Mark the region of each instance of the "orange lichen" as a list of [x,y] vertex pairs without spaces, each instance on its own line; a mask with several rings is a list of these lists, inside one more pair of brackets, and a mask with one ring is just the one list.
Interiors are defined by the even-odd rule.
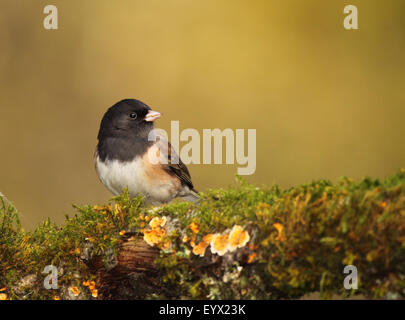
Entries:
[[192,231],[193,233],[197,234],[199,231],[199,229],[198,225],[194,222],[192,222],[189,226],[189,227]]
[[166,233],[165,230],[159,227],[149,230],[143,230],[144,234],[144,241],[150,245],[152,246],[157,245],[161,242],[162,238]]
[[258,247],[259,246],[252,243],[250,243],[249,246],[249,250],[251,250],[252,251],[257,249]]
[[249,264],[253,262],[257,254],[254,252],[250,254],[248,258],[248,262],[247,260],[248,264]]
[[229,238],[228,234],[222,235],[218,234],[214,234],[212,237],[211,244],[211,251],[213,254],[217,254],[221,256],[225,254],[228,250]]
[[96,289],[95,289],[91,291],[92,297],[97,298],[98,294],[98,290]]
[[284,228],[282,224],[278,223],[274,223],[273,226],[277,229],[278,233],[278,234],[276,238],[277,241],[284,241],[285,239],[284,235],[283,234],[283,230]]
[[212,239],[213,235],[214,234],[206,234],[208,235],[204,236],[202,240],[207,243],[210,243]]
[[56,295],[53,297],[53,300],[60,300],[60,297]]
[[191,248],[192,247],[196,246],[195,245],[195,238],[196,240],[195,234],[190,241]]
[[202,240],[199,244],[194,247],[192,252],[196,255],[203,256],[204,256],[206,249],[209,245],[210,244],[203,241]]
[[3,293],[1,293],[0,296],[0,300],[8,300],[8,298],[7,294]]
[[228,250],[232,252],[238,248],[245,246],[250,239],[248,232],[244,230],[242,226],[235,225],[232,229],[229,235],[229,244]]
[[193,243],[190,242],[191,246],[195,248],[193,248],[193,253],[198,256],[203,257],[205,253],[206,248],[207,249],[211,242],[212,238],[212,234],[207,234],[207,235],[203,237],[201,242],[199,244],[195,245],[194,240],[195,240],[195,236],[194,236],[192,241]]
[[185,243],[189,241],[189,237],[186,235],[185,235],[182,240],[183,243]]
[[94,290],[95,289],[95,285],[96,285],[94,281],[90,281],[88,286],[90,290]]
[[98,296],[98,290],[94,287],[96,287],[96,283],[93,281],[85,281],[81,284],[84,284],[82,285],[88,287],[90,291],[92,296],[95,298]]
[[124,231],[126,230],[122,230],[118,233],[122,236],[125,235],[126,232]]
[[167,217],[158,218],[160,217],[154,217],[150,222],[149,224],[151,228],[150,230],[144,229],[140,230],[144,233],[144,241],[148,243],[149,245],[153,246],[157,245],[166,250],[170,247],[171,243],[170,241],[166,241],[162,242],[163,237],[166,235],[166,228],[163,228],[167,221]]
[[78,296],[80,294],[80,290],[79,288],[75,286],[76,287],[70,287],[69,289],[71,293],[75,296]]
[[150,221],[149,225],[150,225],[152,229],[159,227],[159,226],[162,227],[166,224],[167,219],[166,217],[158,218],[160,217],[155,217]]

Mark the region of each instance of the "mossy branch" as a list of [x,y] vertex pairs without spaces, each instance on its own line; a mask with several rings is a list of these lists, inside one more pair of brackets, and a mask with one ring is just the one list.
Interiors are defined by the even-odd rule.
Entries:
[[[58,226],[47,220],[30,233],[21,228],[15,208],[4,200],[0,204],[0,296],[11,299],[148,299],[164,298],[221,299],[265,299],[298,298],[312,292],[321,292],[322,297],[328,298],[335,294],[345,297],[357,294],[371,298],[405,298],[405,170],[382,181],[367,178],[357,182],[345,177],[336,184],[323,180],[285,190],[276,187],[255,187],[240,180],[236,188],[211,190],[204,194],[198,204],[179,202],[159,207],[144,206],[142,198],[129,199],[126,191],[106,205],[75,207],[77,215],[67,218],[63,226]],[[343,285],[345,265],[356,265],[359,278],[357,290],[346,290]],[[43,282],[46,275],[42,273],[46,265],[56,266],[58,271],[58,289],[45,289]]]

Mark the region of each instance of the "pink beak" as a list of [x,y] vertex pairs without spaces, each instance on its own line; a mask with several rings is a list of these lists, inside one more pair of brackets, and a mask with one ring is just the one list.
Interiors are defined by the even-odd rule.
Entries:
[[152,122],[159,118],[160,116],[161,118],[161,113],[154,111],[150,110],[146,115],[145,117],[145,121]]

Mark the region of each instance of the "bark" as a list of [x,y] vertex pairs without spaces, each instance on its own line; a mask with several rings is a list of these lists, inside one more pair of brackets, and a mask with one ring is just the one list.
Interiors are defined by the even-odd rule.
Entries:
[[96,282],[99,292],[98,299],[117,299],[140,298],[147,293],[155,292],[158,287],[158,270],[154,262],[159,253],[159,249],[149,245],[143,240],[141,236],[135,234],[131,234],[119,244],[117,254],[114,258],[113,266],[110,270],[106,267],[104,261],[98,256],[89,261],[88,265],[97,276]]

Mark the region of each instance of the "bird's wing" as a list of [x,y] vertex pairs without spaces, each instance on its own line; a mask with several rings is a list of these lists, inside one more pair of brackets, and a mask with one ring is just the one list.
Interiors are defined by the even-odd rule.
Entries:
[[192,183],[190,174],[185,164],[181,160],[168,140],[163,137],[159,135],[157,139],[157,143],[160,150],[162,156],[166,159],[166,163],[162,164],[164,170],[170,174],[177,176],[180,180],[182,184],[188,186],[191,190],[195,191]]

